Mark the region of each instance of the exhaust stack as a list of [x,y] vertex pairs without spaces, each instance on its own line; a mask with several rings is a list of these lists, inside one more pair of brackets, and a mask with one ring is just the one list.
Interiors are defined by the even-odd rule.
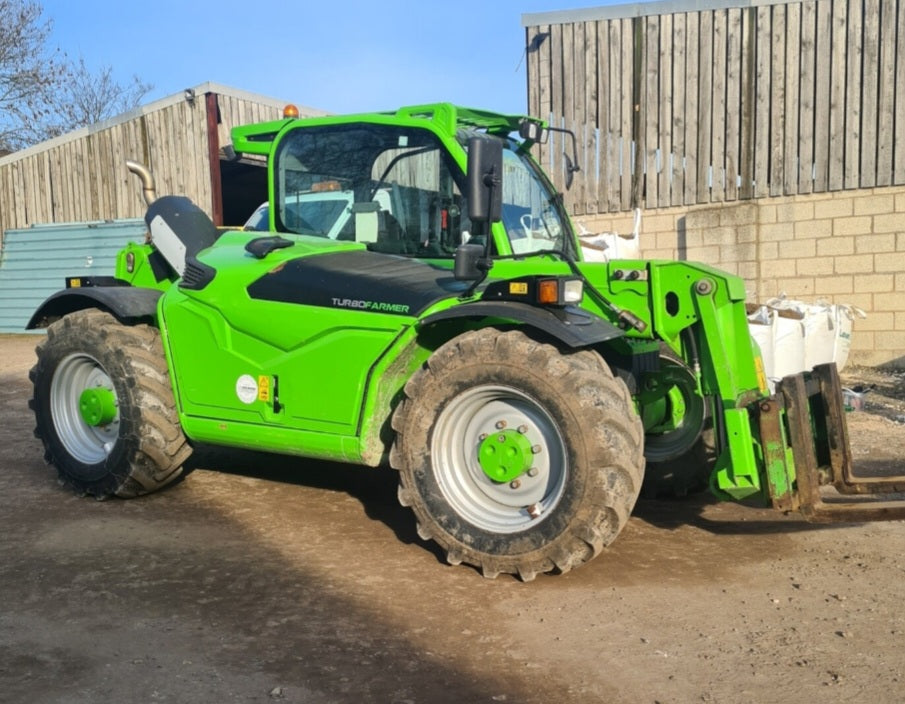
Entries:
[[156,190],[153,176],[148,168],[142,164],[132,160],[127,160],[126,165],[129,170],[140,178],[143,188],[143,195],[147,205],[149,206],[157,200]]

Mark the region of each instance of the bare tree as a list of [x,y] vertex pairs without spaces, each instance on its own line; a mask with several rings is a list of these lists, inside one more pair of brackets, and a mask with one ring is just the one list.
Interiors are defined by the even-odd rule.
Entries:
[[104,65],[96,71],[89,69],[83,56],[74,62],[58,49],[48,48],[47,43],[52,21],[42,19],[43,7],[34,0],[0,0],[0,152],[17,150],[75,129],[95,123],[135,107],[153,87],[134,76],[129,82],[121,83],[114,77],[112,66]]
[[52,114],[45,119],[41,129],[45,138],[53,137],[83,126],[88,126],[135,108],[153,87],[134,75],[128,83],[121,83],[116,80],[111,66],[106,65],[93,72],[86,65],[84,58],[80,56],[77,62],[73,62],[66,67],[62,84],[51,98]]
[[25,146],[33,140],[32,126],[46,117],[46,99],[62,81],[64,59],[58,51],[47,52],[46,42],[51,26],[49,21],[42,21],[42,5],[30,0],[0,0],[0,149],[13,150]]

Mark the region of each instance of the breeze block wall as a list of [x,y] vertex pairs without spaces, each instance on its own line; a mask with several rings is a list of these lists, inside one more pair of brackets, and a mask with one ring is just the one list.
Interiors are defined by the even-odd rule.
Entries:
[[[730,203],[644,210],[641,223],[640,242],[642,257],[699,261],[743,277],[751,301],[764,302],[781,294],[810,303],[823,302],[855,305],[868,315],[865,319],[855,318],[850,363],[905,369],[905,187],[890,187],[739,201]],[[587,215],[576,218],[589,232],[632,232],[632,213]]]

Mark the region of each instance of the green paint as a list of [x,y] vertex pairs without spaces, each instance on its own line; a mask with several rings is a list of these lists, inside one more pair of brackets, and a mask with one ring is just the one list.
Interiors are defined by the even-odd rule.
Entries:
[[[488,229],[495,258],[487,283],[540,275],[575,277],[563,251],[571,250],[588,285],[579,306],[590,315],[620,326],[619,310],[631,311],[644,325],[644,330],[623,326],[624,336],[599,344],[596,351],[629,377],[636,371],[635,405],[649,433],[677,433],[707,406],[726,440],[710,482],[718,496],[737,500],[793,492],[794,470],[789,447],[762,447],[750,410],[769,395],[757,373],[759,355],[748,334],[742,279],[702,264],[663,260],[583,262],[574,229],[547,176],[530,156],[532,143],[512,139],[525,119],[543,127],[542,120],[441,104],[403,107],[394,112],[281,120],[233,128],[232,139],[236,152],[267,157],[270,228],[293,243],[256,260],[244,248],[259,232],[227,231],[197,258],[217,274],[202,290],[180,289],[177,275],[152,267],[153,244],[129,245],[118,256],[116,276],[132,285],[162,290],[157,315],[182,426],[192,440],[372,465],[386,463],[394,434],[390,421],[408,379],[443,344],[466,330],[492,325],[523,325],[498,311],[495,318],[470,317],[423,324],[429,315],[482,299],[483,286],[466,297],[467,284],[453,281],[455,248],[468,237],[484,237],[466,218],[467,139],[477,133],[504,140],[503,219]],[[347,255],[368,249],[423,261],[436,278],[436,290],[421,299],[406,297],[410,282],[399,280],[397,290],[375,292],[365,271],[343,270],[341,285],[299,279],[297,287],[308,292],[300,300],[253,297],[249,289],[304,259]],[[531,443],[521,433],[506,429],[488,434],[476,450],[481,470],[494,482],[511,482],[532,467]],[[88,390],[80,398],[83,419],[91,426],[108,424],[116,415],[114,394],[105,390]],[[656,363],[667,350],[682,361],[674,365]],[[316,223],[304,219],[310,211],[319,213]],[[247,377],[259,384],[254,394]]]
[[481,467],[487,477],[496,482],[508,482],[518,477],[532,467],[533,460],[532,445],[525,435],[515,430],[507,429],[493,432],[484,438],[479,447],[478,456]]
[[101,387],[85,389],[81,394],[79,400],[79,410],[82,418],[86,424],[92,427],[104,426],[115,420],[117,413],[117,400],[114,391]]

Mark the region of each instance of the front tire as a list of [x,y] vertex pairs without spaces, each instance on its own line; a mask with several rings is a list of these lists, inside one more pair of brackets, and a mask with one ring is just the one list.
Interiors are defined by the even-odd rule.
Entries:
[[71,313],[49,326],[46,339],[36,347],[37,362],[29,374],[35,391],[29,404],[36,416],[36,435],[44,444],[46,461],[57,468],[61,481],[78,492],[104,498],[112,495],[129,498],[155,491],[179,478],[192,451],[180,427],[158,330],[147,325],[124,326],[108,313],[92,309]]
[[521,332],[489,328],[463,334],[439,348],[405,386],[405,398],[395,411],[392,424],[397,433],[390,461],[400,472],[399,501],[414,510],[420,536],[440,543],[452,564],[463,562],[479,567],[487,578],[510,572],[527,581],[544,572],[565,572],[590,560],[613,541],[627,521],[639,493],[644,471],[643,430],[626,388],[597,354],[590,351],[563,352],[548,344],[536,342]]

